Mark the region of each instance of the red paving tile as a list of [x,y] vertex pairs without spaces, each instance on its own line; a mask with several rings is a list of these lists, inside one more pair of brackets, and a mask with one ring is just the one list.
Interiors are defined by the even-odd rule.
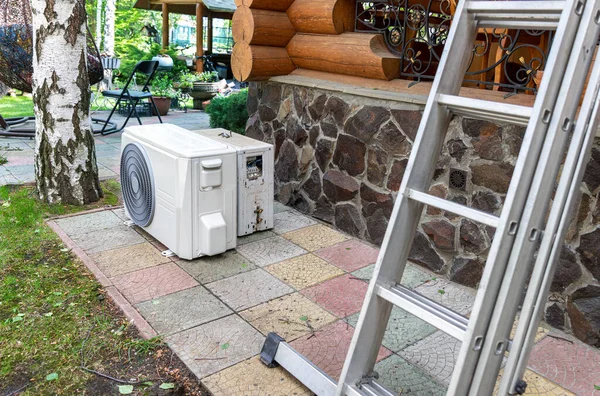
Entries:
[[335,278],[304,290],[301,293],[307,297],[339,317],[345,317],[360,311],[368,287],[367,283],[357,279],[348,274],[347,275]]
[[575,393],[580,396],[600,395],[600,390],[596,390],[594,386],[600,386],[600,351],[584,345],[550,337],[547,337],[534,347],[529,362],[529,367],[548,379]]
[[[348,350],[353,336],[354,328],[345,322],[340,320],[319,330],[312,335],[308,335],[291,342],[291,346],[315,364],[330,376],[335,379],[339,379]],[[381,346],[377,359],[379,361],[391,355],[391,351]]]
[[350,240],[319,250],[315,254],[342,269],[348,272],[354,271],[374,263],[376,262],[378,256],[379,250],[369,246],[356,240]]
[[174,263],[170,263],[133,272],[119,276],[110,279],[115,287],[133,304],[152,299],[153,298],[170,294],[178,291],[197,286],[199,284],[192,277]]

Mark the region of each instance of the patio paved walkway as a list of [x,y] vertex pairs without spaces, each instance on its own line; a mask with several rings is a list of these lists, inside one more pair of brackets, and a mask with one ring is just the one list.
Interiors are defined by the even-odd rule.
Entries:
[[[238,239],[238,248],[219,256],[183,261],[175,257],[165,258],[159,252],[166,248],[141,230],[123,225],[124,213],[122,209],[106,210],[48,222],[98,278],[107,292],[120,306],[146,337],[160,335],[190,369],[214,395],[304,395],[310,392],[282,369],[268,369],[260,363],[257,356],[267,333],[274,330],[331,376],[339,377],[378,250],[284,206],[276,204],[275,229]],[[375,367],[383,384],[398,393],[414,395],[443,395],[448,384],[461,343],[405,312],[394,308]],[[528,395],[600,395],[593,385],[600,385],[600,352],[562,334],[541,327],[526,376]],[[418,267],[409,264],[402,283],[463,314],[469,314],[476,291],[441,279]]]
[[[34,166],[34,140],[29,138],[12,138],[0,137],[0,155],[8,159],[6,164],[0,166],[0,185],[28,183],[35,181]],[[100,178],[104,179],[117,177],[119,173],[121,133],[105,136],[95,135],[96,152]],[[190,110],[186,113],[182,111],[175,111],[171,110],[167,116],[163,117],[163,122],[174,124],[187,129],[200,129],[209,127],[209,117],[204,111]],[[144,117],[141,121],[145,124],[153,124],[158,123],[157,117]],[[107,119],[109,111],[100,111],[93,114],[94,118]],[[112,119],[120,126],[124,122],[125,118],[116,114]],[[133,119],[129,121],[128,125],[138,125],[137,120]]]

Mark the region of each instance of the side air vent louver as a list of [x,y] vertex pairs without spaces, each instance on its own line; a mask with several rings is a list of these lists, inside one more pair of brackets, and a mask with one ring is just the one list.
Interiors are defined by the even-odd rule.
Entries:
[[154,189],[154,178],[150,162],[143,147],[135,143],[130,143],[123,149],[121,157],[120,173],[122,186],[123,198],[128,212],[133,222],[140,227],[146,227],[151,223],[154,215],[155,202]]

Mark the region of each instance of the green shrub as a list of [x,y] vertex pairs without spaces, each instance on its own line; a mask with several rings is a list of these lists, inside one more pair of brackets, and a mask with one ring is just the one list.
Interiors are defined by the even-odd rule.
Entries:
[[248,117],[247,108],[246,106],[248,94],[247,90],[243,90],[239,92],[226,97],[217,97],[213,98],[205,110],[210,115],[210,126],[213,128],[223,128],[241,134],[245,134],[245,128]]

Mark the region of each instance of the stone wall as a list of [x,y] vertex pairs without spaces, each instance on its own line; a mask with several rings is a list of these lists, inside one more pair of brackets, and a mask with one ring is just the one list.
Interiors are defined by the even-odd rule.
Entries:
[[[251,83],[249,90],[247,136],[275,144],[275,174],[277,199],[359,238],[378,244],[382,241],[422,114],[423,106],[397,101],[387,101],[274,82]],[[524,133],[524,128],[456,117],[452,120],[430,191],[434,195],[449,199],[499,216]],[[546,320],[553,326],[573,333],[587,343],[600,347],[600,201],[600,146],[596,144],[581,188],[582,198],[561,256],[546,312]],[[494,232],[491,228],[428,206],[424,212],[410,255],[411,260],[464,285],[475,287],[479,282]]]

